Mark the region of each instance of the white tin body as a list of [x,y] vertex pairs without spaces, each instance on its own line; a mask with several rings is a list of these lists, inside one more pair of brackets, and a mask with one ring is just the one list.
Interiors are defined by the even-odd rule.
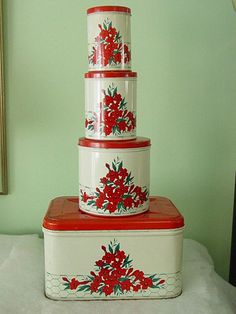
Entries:
[[85,147],[79,145],[79,206],[82,211],[96,215],[107,216],[125,216],[137,214],[147,211],[149,207],[150,156],[150,147],[136,148],[109,149]]
[[131,40],[130,23],[130,14],[125,12],[95,12],[87,15],[88,29],[88,52],[89,70],[130,70],[131,66],[131,50],[130,44]]
[[111,77],[109,78],[85,78],[85,135],[87,138],[104,140],[124,140],[131,139],[136,137],[136,88],[137,82],[136,77]]
[[[181,293],[182,289],[181,271],[182,253],[182,245],[183,227],[178,229],[162,230],[128,230],[124,231],[120,230],[102,231],[56,231],[44,229],[45,263],[45,286],[46,296],[52,299],[59,300],[133,299],[166,298],[176,297]],[[114,257],[116,253],[116,261],[118,264],[120,258],[120,266],[114,266]],[[118,279],[119,285],[113,281]],[[110,278],[113,271],[113,279]],[[125,272],[120,271],[125,268]],[[110,272],[109,276],[106,275]]]

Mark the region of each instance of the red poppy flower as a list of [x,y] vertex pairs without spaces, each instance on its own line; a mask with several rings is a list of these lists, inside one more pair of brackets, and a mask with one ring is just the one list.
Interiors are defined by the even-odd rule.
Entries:
[[113,291],[113,287],[109,286],[104,286],[102,289],[102,290],[105,294],[106,296],[111,294]]
[[102,260],[98,260],[98,262],[97,260],[95,264],[100,267],[101,267],[105,264],[104,263]]
[[133,284],[133,290],[134,292],[138,292],[141,288],[141,285],[139,284],[138,284],[134,286]]
[[117,208],[116,204],[112,203],[109,203],[107,206],[107,210],[111,213],[115,212]]
[[114,261],[114,257],[111,253],[107,252],[106,253],[103,257],[102,259],[106,261],[106,263],[110,264],[112,260],[113,261]]
[[136,280],[142,280],[144,277],[144,273],[141,271],[137,270],[135,271],[134,271],[132,275],[134,275]]
[[104,202],[104,198],[99,197],[96,201],[96,205],[98,208],[102,208]]
[[105,125],[104,128],[104,132],[106,136],[110,135],[112,132],[112,127],[107,125]]
[[[86,202],[92,197],[88,197],[90,196],[85,193],[87,192],[83,192],[82,197],[83,202],[87,203]],[[81,190],[81,192],[82,192],[82,191]]]
[[152,286],[153,283],[151,278],[144,278],[141,282],[142,289],[146,289]]
[[122,97],[121,94],[117,93],[116,93],[113,98],[113,103],[120,103],[122,101]]
[[113,104],[113,97],[112,97],[108,95],[107,94],[103,100],[104,103],[108,106],[111,104]]
[[79,287],[80,282],[74,278],[73,277],[70,283],[70,289],[72,290],[77,289],[78,285]]
[[98,290],[99,284],[95,283],[91,283],[90,288],[91,291],[93,292],[97,292]]
[[125,131],[127,126],[125,121],[121,121],[119,122],[118,123],[118,127],[121,131]]
[[131,208],[133,204],[133,200],[132,197],[128,197],[124,199],[124,206],[128,208]]
[[129,291],[131,288],[132,284],[129,279],[127,280],[122,281],[120,285],[121,285],[122,290],[124,290]]
[[121,53],[119,52],[115,54],[114,55],[114,59],[115,63],[121,63]]
[[126,252],[122,251],[119,250],[116,254],[116,258],[118,258],[121,263],[126,257],[125,253]]

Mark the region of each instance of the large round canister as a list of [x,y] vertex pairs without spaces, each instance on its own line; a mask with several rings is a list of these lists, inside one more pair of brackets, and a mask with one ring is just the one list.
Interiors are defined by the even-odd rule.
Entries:
[[129,70],[131,67],[131,57],[130,44],[131,40],[130,21],[131,11],[129,8],[121,6],[99,6],[97,7],[93,7],[87,10],[88,32],[88,52],[89,70]]
[[149,192],[150,170],[150,139],[139,137],[134,140],[122,141],[105,141],[91,140],[84,138],[79,138],[79,206],[82,211],[95,215],[106,216],[125,216],[138,214],[147,211],[149,207]]
[[134,139],[136,136],[136,98],[137,73],[129,71],[98,71],[94,72],[89,72],[85,74],[85,134],[86,138],[104,140],[121,140]]

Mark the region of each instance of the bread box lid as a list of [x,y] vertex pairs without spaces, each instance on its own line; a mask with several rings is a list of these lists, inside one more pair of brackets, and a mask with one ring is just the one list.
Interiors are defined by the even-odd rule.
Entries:
[[173,229],[182,228],[184,225],[184,218],[170,200],[164,197],[155,196],[150,198],[150,210],[144,213],[127,217],[100,217],[94,216],[84,213],[79,210],[78,197],[58,197],[51,201],[47,212],[44,218],[43,225],[45,229],[57,231],[62,230],[66,231],[99,230],[138,230],[161,229]]

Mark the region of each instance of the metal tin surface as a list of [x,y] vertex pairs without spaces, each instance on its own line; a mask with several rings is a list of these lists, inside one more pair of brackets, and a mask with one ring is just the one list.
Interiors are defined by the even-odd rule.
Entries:
[[[117,230],[107,230],[108,223],[118,219],[98,218],[79,212],[76,204],[75,197],[60,197],[51,202],[43,224],[45,248],[45,291],[47,297],[57,300],[92,300],[168,298],[174,297],[180,294],[182,290],[182,279],[181,272],[182,256],[183,218],[176,208],[168,199],[161,197],[151,197],[151,205],[150,212],[138,216],[123,218],[123,229],[128,226],[127,230],[122,230],[122,225],[118,225]],[[70,221],[75,219],[81,230],[71,230],[72,225],[68,225],[66,220]],[[69,230],[57,230],[53,229],[67,225]],[[102,229],[97,231],[98,219],[102,222]],[[91,230],[84,230],[87,221]],[[135,219],[138,229],[133,229]],[[53,225],[53,220],[58,222]],[[77,219],[76,214],[75,208],[77,208]],[[163,228],[156,228],[158,226]]]
[[136,137],[136,104],[137,100],[136,73],[132,72],[117,72],[117,76],[115,72],[98,72],[94,73],[93,72],[85,74],[85,135],[87,138],[103,140],[124,140],[131,139]]
[[[149,192],[150,170],[150,146],[146,146],[134,148],[111,148],[110,145],[125,144],[133,145],[140,142],[138,140],[106,142],[100,143],[100,141],[91,141],[91,145],[95,144],[99,145],[104,144],[106,148],[89,147],[83,146],[80,139],[79,150],[79,191],[80,209],[85,212],[95,215],[114,217],[121,216],[125,216],[139,214],[148,210],[149,206]],[[89,140],[82,141],[89,143]]]
[[102,6],[104,7],[89,8],[87,17],[88,27],[88,52],[89,70],[131,70],[131,48],[130,13],[130,9],[125,7],[111,6]]

